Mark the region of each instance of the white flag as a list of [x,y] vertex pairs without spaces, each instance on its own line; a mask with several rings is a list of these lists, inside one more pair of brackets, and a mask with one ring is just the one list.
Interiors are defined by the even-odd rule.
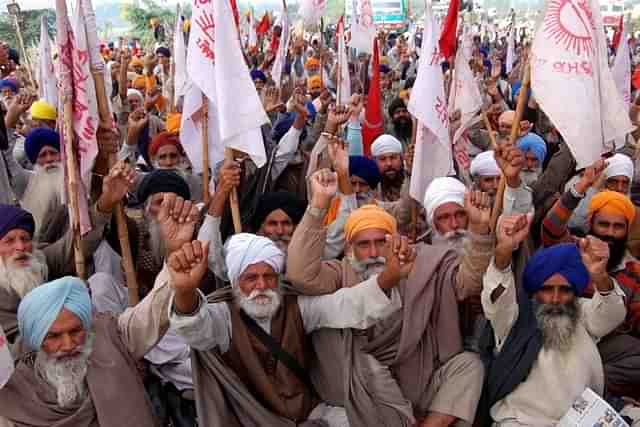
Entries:
[[290,31],[289,19],[287,9],[283,8],[281,19],[281,35],[276,56],[274,60],[272,71],[272,78],[278,88],[281,86],[281,80],[286,60],[289,47]]
[[187,87],[187,80],[188,80],[186,64],[186,48],[184,39],[183,24],[180,11],[180,5],[178,5],[178,10],[175,29],[173,47],[173,57],[175,74],[174,75],[174,95],[176,100],[185,94]]
[[[453,79],[450,90],[449,113],[460,111],[461,117],[460,121],[461,125],[456,131],[452,143],[456,144],[467,129],[479,121],[480,116],[478,114],[482,108],[483,102],[482,96],[476,80],[472,71],[469,65],[470,57],[465,57],[465,49],[458,49],[456,54]],[[465,34],[463,41],[463,45],[467,42],[467,38],[471,39],[470,34]]]
[[337,105],[343,105],[350,101],[351,93],[351,85],[348,60],[346,48],[344,26],[343,19],[338,24],[337,32],[338,42],[338,56],[339,74],[337,77]]
[[513,68],[513,65],[515,61],[515,36],[516,30],[515,23],[513,23],[509,32],[508,39],[507,51],[505,67],[506,67],[506,73],[510,73]]
[[249,26],[248,35],[249,33],[248,41],[248,45],[250,49],[252,49],[256,47],[258,42],[257,36],[255,19],[253,9],[250,10],[249,21]]
[[617,90],[608,65],[608,58],[599,2],[595,0],[588,1],[566,0],[549,0],[542,24],[536,34],[532,47],[531,78],[532,89],[537,101],[564,138],[577,162],[577,168],[585,167],[600,158],[602,153],[616,149],[616,139],[623,138],[633,129],[624,103]]
[[300,5],[298,12],[302,18],[306,26],[312,26],[318,23],[320,19],[323,15],[325,11],[326,5],[326,0],[301,0]]
[[611,71],[618,91],[628,111],[631,101],[631,95],[630,91],[631,83],[631,64],[630,59],[629,44],[627,40],[626,26],[623,22],[622,26],[620,40],[618,45],[614,62]]
[[270,122],[252,80],[247,66],[244,59],[231,8],[227,0],[216,0],[215,15],[215,44],[214,48],[216,65],[214,74],[217,91],[215,102],[217,108],[221,141],[225,147],[233,148],[248,154],[259,168],[266,163],[266,155],[261,130],[262,125]]
[[54,106],[58,106],[57,85],[57,80],[53,63],[50,41],[47,29],[47,18],[45,13],[41,17],[41,30],[39,50],[39,61],[38,76],[39,94],[40,98],[45,100],[50,104]]
[[418,72],[408,105],[408,109],[418,122],[418,128],[416,134],[416,142],[410,187],[410,196],[422,204],[426,189],[432,180],[437,177],[446,176],[453,172],[453,162],[448,127],[448,113],[442,71],[440,64],[441,57],[438,45],[439,31],[431,10],[431,4],[427,3],[424,20],[423,53],[419,61]]
[[9,348],[7,339],[1,326],[0,327],[0,390],[8,382],[12,375],[14,370],[14,365],[12,357]]
[[[193,83],[198,86],[203,93],[211,100],[216,100],[216,83],[213,77],[215,75],[214,56],[215,33],[214,28],[214,7],[213,0],[195,1],[192,13],[192,23],[189,38],[187,57],[187,71]],[[236,35],[235,28],[232,34]]]
[[350,29],[351,35],[349,46],[358,50],[357,52],[372,53],[373,39],[376,34],[376,29],[373,18],[373,13],[371,4],[371,0],[353,0],[353,11],[351,25]]

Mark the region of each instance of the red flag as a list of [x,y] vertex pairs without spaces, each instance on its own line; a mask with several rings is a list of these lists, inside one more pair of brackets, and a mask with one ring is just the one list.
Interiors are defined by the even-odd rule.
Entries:
[[336,25],[335,45],[337,46],[339,42],[339,38],[342,32],[343,34],[344,30],[344,15],[341,15]]
[[239,14],[237,5],[236,0],[230,0],[230,4],[232,9],[233,14],[235,23],[236,24],[236,28],[240,29],[239,22]]
[[457,31],[458,15],[460,4],[460,0],[452,0],[450,1],[446,20],[439,41],[439,46],[441,54],[444,58],[448,59],[455,55],[455,52],[457,44]]
[[364,122],[362,127],[363,149],[365,156],[371,157],[371,146],[377,137],[384,133],[380,83],[379,51],[377,38],[374,38],[373,54],[372,75],[367,96],[367,104]]
[[266,12],[256,28],[256,33],[259,35],[263,35],[267,33],[270,27],[270,22],[269,17],[267,13]]
[[624,26],[623,20],[624,16],[622,15],[621,14],[618,25],[614,33],[612,40],[612,47],[617,50],[618,45],[619,45],[623,29],[623,24]]

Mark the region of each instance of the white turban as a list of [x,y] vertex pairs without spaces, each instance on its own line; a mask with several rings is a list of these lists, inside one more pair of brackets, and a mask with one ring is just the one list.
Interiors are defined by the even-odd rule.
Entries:
[[611,177],[620,176],[624,176],[632,180],[634,175],[634,166],[632,160],[627,156],[623,154],[618,153],[613,156],[607,160],[608,165],[604,171],[604,175],[607,179]]
[[386,154],[403,154],[403,147],[401,142],[397,139],[391,135],[383,134],[378,137],[374,142],[371,147],[371,153],[373,157],[375,157]]
[[141,91],[131,88],[127,90],[127,97],[132,96],[139,98],[140,102],[144,102],[144,96]]
[[470,173],[473,177],[477,177],[500,176],[501,172],[497,163],[494,156],[494,151],[492,150],[490,151],[486,151],[479,154],[474,158],[470,165]]
[[463,207],[464,207],[464,196],[466,189],[465,185],[457,179],[449,177],[441,177],[433,180],[430,184],[426,191],[424,201],[424,205],[426,212],[428,224],[431,226],[433,225],[433,216],[436,209],[445,203],[452,202],[456,203]]
[[263,262],[271,266],[277,274],[282,272],[285,260],[285,256],[281,250],[277,247],[273,241],[265,237],[247,233],[239,233],[228,239],[224,247],[225,256],[225,260],[228,272],[228,277],[233,285],[237,284],[237,281],[240,276],[249,266]]

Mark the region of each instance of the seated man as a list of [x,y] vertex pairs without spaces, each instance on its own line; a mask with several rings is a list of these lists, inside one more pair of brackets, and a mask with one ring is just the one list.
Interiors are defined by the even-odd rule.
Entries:
[[[499,425],[554,426],[568,410],[573,402],[587,387],[601,395],[604,391],[605,375],[596,343],[622,322],[625,316],[624,294],[616,282],[609,277],[606,267],[609,259],[609,249],[606,243],[592,236],[579,241],[579,247],[574,243],[564,243],[537,252],[526,265],[522,278],[525,295],[517,290],[511,267],[512,252],[529,234],[530,219],[524,215],[503,217],[499,227],[495,258],[484,276],[482,295],[482,307],[492,326],[482,346],[487,368],[487,377],[479,415],[484,425],[491,425],[488,416]],[[591,281],[595,289],[594,297],[590,299],[579,298]]]
[[208,302],[197,289],[207,267],[194,262],[194,258],[205,257],[208,250],[170,259],[172,282],[175,288],[170,325],[194,350],[193,369],[199,424],[214,426],[232,425],[251,426],[259,425],[278,426],[304,425],[309,420],[319,418],[333,426],[341,425],[330,420],[344,420],[344,410],[319,403],[307,374],[311,352],[306,335],[319,328],[366,328],[400,308],[400,297],[395,287],[411,268],[415,257],[406,240],[396,235],[384,246],[391,261],[383,271],[357,286],[323,297],[299,297],[282,294],[280,275],[286,258],[273,242],[265,237],[242,233],[232,236],[225,246],[227,268],[232,286],[211,295]]
[[[400,284],[403,308],[359,338],[351,338],[346,334],[323,336],[315,348],[324,351],[318,357],[318,370],[347,380],[338,386],[319,389],[321,396],[341,406],[357,408],[367,420],[352,424],[359,419],[350,417],[350,425],[376,425],[380,419],[386,419],[385,425],[412,425],[415,417],[421,426],[450,425],[459,420],[472,424],[480,392],[483,372],[479,360],[473,354],[464,352],[457,302],[480,292],[481,277],[489,262],[493,243],[489,230],[490,212],[487,196],[475,191],[464,196],[464,207],[458,215],[464,215],[465,227],[469,227],[469,239],[461,255],[443,246],[419,245],[417,262],[408,279]],[[396,219],[378,206],[364,206],[351,213],[344,227],[346,256],[341,260],[322,261],[323,247],[327,230],[323,218],[333,196],[331,188],[320,186],[314,189],[311,202],[289,246],[287,276],[296,290],[307,295],[331,294],[340,289],[348,288],[387,267],[390,261],[381,249],[387,235],[396,229]],[[351,360],[359,360],[360,364],[352,366]],[[362,378],[371,378],[371,382],[362,383]],[[327,176],[332,172],[320,170]]]
[[[73,231],[70,227],[61,239],[51,244],[38,248],[34,243],[35,222],[31,214],[24,210],[12,205],[0,205],[0,322],[10,341],[13,342],[17,336],[16,312],[21,298],[34,288],[40,285],[48,279],[57,278],[74,272]],[[122,163],[117,163],[103,182],[103,191],[98,201],[91,210],[94,228],[83,239],[85,257],[89,257],[96,250],[102,239],[104,228],[109,221],[114,207],[125,195],[129,187],[130,181],[133,177],[130,167]]]
[[118,316],[93,313],[88,289],[84,282],[75,277],[65,277],[45,284],[31,291],[21,302],[18,311],[19,331],[32,352],[25,355],[17,361],[16,369],[9,381],[0,391],[0,415],[20,426],[120,427],[127,425],[146,427],[155,426],[150,407],[136,363],[162,336],[169,325],[168,317],[171,289],[162,273],[154,289],[141,303]]
[[[609,247],[609,258],[605,267],[610,277],[618,282],[626,294],[625,302],[628,310],[627,320],[622,325],[597,344],[604,364],[607,391],[619,395],[640,398],[640,282],[639,278],[640,263],[627,249],[630,229],[635,220],[636,208],[625,194],[614,191],[606,190],[597,192],[591,197],[587,212],[587,233],[607,243]],[[548,213],[543,222],[542,233],[542,241],[545,246],[566,242],[576,242],[576,237],[570,234],[567,225],[572,212],[605,171],[605,162],[600,160],[586,169],[579,181],[563,194]],[[594,291],[590,286],[587,290],[587,296],[592,295]]]

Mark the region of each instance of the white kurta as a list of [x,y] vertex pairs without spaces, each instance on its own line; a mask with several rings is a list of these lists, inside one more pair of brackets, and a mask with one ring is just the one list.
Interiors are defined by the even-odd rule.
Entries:
[[[604,387],[604,376],[602,362],[596,345],[597,341],[617,327],[625,318],[624,294],[614,280],[614,290],[606,296],[596,292],[592,299],[578,299],[582,317],[576,330],[573,347],[566,353],[542,348],[526,380],[506,397],[491,408],[491,417],[498,423],[534,426],[546,426],[555,425],[566,412],[575,399],[588,387],[601,395]],[[518,308],[514,278],[510,267],[503,271],[499,271],[492,262],[484,276],[481,300],[485,315],[492,324],[496,342],[496,351],[500,351],[518,316]],[[492,304],[491,293],[501,285],[506,289]]]

